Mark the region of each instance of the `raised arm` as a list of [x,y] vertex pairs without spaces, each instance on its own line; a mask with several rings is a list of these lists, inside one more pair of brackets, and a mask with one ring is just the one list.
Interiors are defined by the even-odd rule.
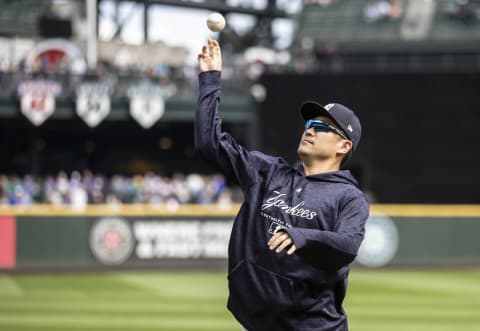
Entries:
[[195,120],[195,149],[210,161],[218,165],[227,176],[235,178],[244,190],[251,186],[253,183],[258,182],[263,174],[271,170],[272,166],[277,162],[275,158],[263,154],[258,152],[250,152],[240,145],[236,143],[232,136],[227,133],[222,131],[220,118],[218,112],[220,102],[221,86],[221,71],[222,67],[221,50],[217,41],[213,40],[208,40],[208,46],[203,47],[201,52],[198,56],[198,61],[200,70],[199,81],[199,92]]

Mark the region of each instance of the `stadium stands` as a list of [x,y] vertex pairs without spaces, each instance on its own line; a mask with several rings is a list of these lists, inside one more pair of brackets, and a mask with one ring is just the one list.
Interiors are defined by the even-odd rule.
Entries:
[[202,175],[193,173],[187,175],[179,173],[175,174],[171,177],[161,176],[152,172],[146,173],[142,175],[128,176],[117,174],[109,177],[99,174],[94,174],[89,171],[79,172],[74,170],[69,177],[65,172],[60,172],[54,176],[39,177],[30,175],[24,177],[0,174],[0,205],[30,205],[39,203],[57,205],[70,205],[80,207],[90,204],[144,203],[154,205],[174,205],[191,203],[208,204],[216,203],[230,205],[234,199],[238,200],[237,188],[228,186],[224,177],[220,174]]
[[[312,38],[320,43],[329,41],[348,42],[358,42],[399,41],[406,38],[402,33],[402,25],[408,24],[412,25],[424,19],[431,19],[431,26],[425,39],[430,40],[437,40],[480,39],[480,24],[474,24],[478,19],[478,14],[480,6],[477,1],[470,1],[471,15],[466,17],[462,15],[450,0],[441,0],[434,2],[426,1],[434,8],[432,18],[416,16],[417,22],[413,22],[409,16],[408,5],[407,1],[384,1],[351,0],[334,3],[326,7],[316,4],[306,4],[300,14],[296,39],[300,40],[305,37]],[[374,4],[391,3],[392,9],[394,4],[400,6],[396,13],[392,12],[381,15],[380,7],[375,11]]]
[[477,71],[480,66],[480,1],[476,0],[461,1],[451,0],[427,1],[383,0],[373,1],[363,0],[323,1],[312,0],[305,3],[297,18],[298,24],[295,34],[295,40],[291,49],[293,55],[292,68],[296,73],[317,72],[337,73],[344,72],[428,72],[433,70],[438,72],[453,71]]

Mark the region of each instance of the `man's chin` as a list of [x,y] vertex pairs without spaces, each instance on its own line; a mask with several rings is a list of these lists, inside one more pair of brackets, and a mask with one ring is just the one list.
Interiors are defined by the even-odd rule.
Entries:
[[302,146],[299,146],[297,150],[297,153],[300,158],[305,157],[309,155],[308,150]]

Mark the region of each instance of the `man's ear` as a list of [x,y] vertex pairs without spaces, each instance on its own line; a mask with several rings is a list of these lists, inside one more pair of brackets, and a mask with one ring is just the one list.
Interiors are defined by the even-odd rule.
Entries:
[[341,154],[345,155],[352,149],[353,145],[351,141],[347,140],[342,140],[340,148],[339,147],[338,153]]

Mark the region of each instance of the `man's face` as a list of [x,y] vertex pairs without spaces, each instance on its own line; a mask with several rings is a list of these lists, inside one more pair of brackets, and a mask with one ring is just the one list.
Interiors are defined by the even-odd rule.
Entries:
[[[335,157],[337,153],[344,150],[344,144],[346,140],[333,131],[323,132],[325,131],[317,131],[312,127],[304,131],[299,144],[297,152],[300,158],[306,157],[310,157],[321,160]],[[319,116],[314,118],[323,121],[338,129],[340,128],[333,122],[333,120],[326,116]]]

